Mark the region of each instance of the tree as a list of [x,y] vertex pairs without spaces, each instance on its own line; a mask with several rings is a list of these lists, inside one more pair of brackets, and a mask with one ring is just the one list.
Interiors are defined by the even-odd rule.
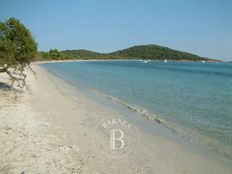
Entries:
[[12,82],[12,87],[15,81],[17,81],[18,85],[18,86],[23,87],[25,84],[26,75],[24,72],[26,68],[27,68],[31,69],[30,64],[36,54],[37,50],[37,45],[30,32],[20,21],[14,18],[10,18],[5,22],[1,22],[0,20],[0,73],[7,73],[9,76]]
[[57,59],[58,60],[63,58],[62,54],[56,49],[50,49],[48,53],[50,58],[53,59]]

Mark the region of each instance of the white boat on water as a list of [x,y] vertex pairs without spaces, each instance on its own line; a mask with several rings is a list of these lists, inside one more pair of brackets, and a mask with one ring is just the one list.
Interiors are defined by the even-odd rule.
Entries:
[[144,60],[143,63],[148,63],[148,61],[146,60]]
[[148,63],[152,60],[143,60],[143,63]]
[[167,63],[168,62],[165,58],[164,62]]

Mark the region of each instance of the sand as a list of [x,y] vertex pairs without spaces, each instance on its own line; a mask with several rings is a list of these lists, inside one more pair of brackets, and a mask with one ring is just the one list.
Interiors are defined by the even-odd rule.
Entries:
[[[105,156],[94,148],[94,142],[103,135],[101,131],[96,131],[96,128],[102,119],[108,118],[114,116],[118,116],[125,117],[116,110],[94,100],[74,87],[53,75],[41,67],[36,62],[32,66],[37,74],[36,79],[33,74],[28,72],[27,84],[29,88],[22,93],[5,90],[0,90],[0,173],[3,174],[7,173],[11,174],[52,173],[56,174],[63,173],[67,174],[72,173],[102,174],[117,173],[124,173],[131,174],[140,173],[147,174],[151,173],[164,174],[185,174],[190,173],[197,174],[217,173],[232,174],[232,167],[212,157],[193,151],[183,144],[168,138],[161,136],[158,133],[150,132],[145,129],[138,127],[139,137],[139,144],[137,149],[134,153],[130,154],[122,160],[113,160]],[[7,82],[7,78],[4,74],[0,74],[0,82]]]

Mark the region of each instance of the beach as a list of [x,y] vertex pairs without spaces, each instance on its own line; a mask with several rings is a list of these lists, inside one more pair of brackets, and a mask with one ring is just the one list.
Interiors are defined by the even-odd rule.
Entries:
[[[186,173],[211,174],[216,173],[231,174],[232,168],[229,164],[211,156],[192,150],[187,146],[180,142],[162,136],[158,133],[148,131],[138,126],[139,140],[137,150],[122,160],[110,160],[95,149],[93,141],[97,140],[101,136],[101,132],[95,129],[102,120],[110,117],[119,116],[123,118],[124,116],[116,110],[94,100],[76,88],[57,77],[42,67],[37,63],[33,63],[32,68],[36,71],[36,76],[28,72],[27,83],[28,89],[21,93],[10,92],[6,90],[0,91],[0,147],[1,151],[0,156],[0,173],[19,173],[23,174],[32,173],[90,173],[94,174],[101,173],[132,173],[154,173],[165,174],[170,173],[175,174]],[[7,82],[6,76],[0,73],[0,81]]]

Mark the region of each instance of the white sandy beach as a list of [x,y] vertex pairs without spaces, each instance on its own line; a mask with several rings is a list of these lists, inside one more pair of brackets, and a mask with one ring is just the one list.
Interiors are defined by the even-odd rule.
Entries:
[[[139,128],[140,142],[136,153],[130,155],[125,159],[121,161],[115,161],[109,160],[94,149],[92,141],[93,133],[98,137],[99,132],[95,132],[96,127],[102,119],[120,115],[117,111],[93,100],[67,83],[53,75],[35,63],[32,66],[37,74],[37,78],[28,73],[27,83],[29,89],[23,93],[15,95],[14,92],[4,91],[0,91],[0,174],[31,174],[38,173],[43,174],[52,173],[56,174],[63,173],[67,174],[72,173],[100,174],[119,173],[136,174],[134,173],[148,174],[152,173],[163,174],[232,174],[232,167],[222,163],[218,160],[202,154],[189,150],[186,146],[182,144],[163,137],[158,134],[149,133],[144,130]],[[0,82],[7,82],[7,77],[0,73]]]

